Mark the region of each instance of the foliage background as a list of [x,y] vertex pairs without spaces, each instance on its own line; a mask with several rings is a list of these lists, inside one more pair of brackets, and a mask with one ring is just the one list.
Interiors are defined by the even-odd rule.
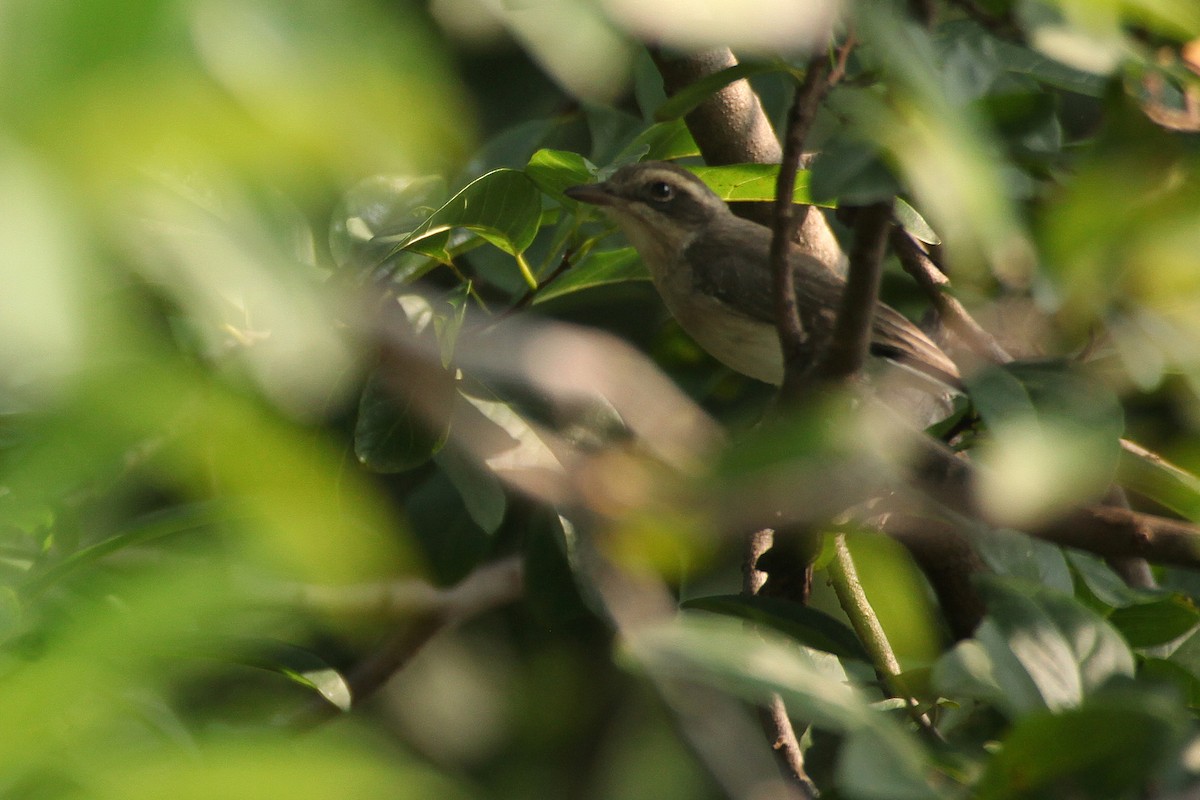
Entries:
[[[1157,589],[1127,587],[1100,557],[1018,533],[1124,483],[1139,510],[1195,520],[1200,381],[1196,81],[1200,10],[1185,0],[928,3],[657,3],[343,2],[252,0],[10,0],[0,5],[0,724],[0,793],[7,797],[654,797],[785,796],[747,705],[779,692],[803,730],[810,775],[827,797],[1184,797],[1196,784],[1200,677],[1194,571],[1156,564]],[[975,583],[988,613],[972,637],[956,640],[933,590],[902,547],[874,532],[849,532],[856,568],[904,671],[903,692],[879,681],[829,584],[833,536],[818,560],[812,611],[739,602],[741,535],[776,510],[826,523],[882,482],[873,433],[838,409],[762,420],[773,392],[714,364],[668,320],[634,255],[560,190],[640,157],[698,159],[682,119],[704,92],[668,101],[644,41],[676,48],[733,45],[772,119],[781,127],[794,83],[833,21],[859,41],[809,140],[818,157],[797,196],[847,208],[899,194],[921,215],[908,229],[942,245],[957,295],[1012,352],[1042,361],[970,379],[980,427],[981,501],[1003,525],[961,525],[990,574]],[[774,170],[748,164],[703,174],[728,200],[771,200]],[[926,301],[889,261],[887,300],[917,317]],[[1121,434],[1163,453],[1181,468],[1121,454]],[[613,335],[602,339],[537,321],[566,321]],[[923,730],[902,709],[907,695],[933,723]]]

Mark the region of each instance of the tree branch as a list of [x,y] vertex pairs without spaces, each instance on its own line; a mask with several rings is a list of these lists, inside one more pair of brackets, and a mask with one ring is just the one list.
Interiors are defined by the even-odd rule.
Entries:
[[1007,363],[1013,359],[997,341],[972,318],[960,301],[943,290],[949,286],[949,280],[915,239],[903,229],[896,227],[891,233],[891,244],[906,272],[913,277],[933,304],[940,318],[973,352],[994,363]]
[[841,606],[870,657],[887,695],[903,700],[910,716],[922,731],[935,738],[941,738],[927,716],[918,710],[916,701],[905,685],[900,664],[859,580],[856,568],[846,543],[845,534],[836,534],[834,541],[834,556],[828,567],[830,579]]
[[859,210],[855,224],[855,241],[850,256],[850,264],[832,339],[817,368],[817,377],[831,381],[846,380],[859,373],[867,359],[884,258],[892,216],[892,201],[873,204]]
[[829,60],[823,53],[810,59],[804,80],[797,88],[790,108],[780,167],[776,186],[770,255],[775,307],[775,320],[783,354],[784,370],[782,397],[792,400],[797,396],[803,377],[811,364],[812,349],[810,332],[805,331],[797,309],[795,275],[788,259],[799,213],[801,222],[810,215],[808,205],[798,208],[793,201],[796,178],[804,145],[820,103],[828,90]]
[[[696,107],[685,119],[706,163],[714,166],[744,163],[776,164],[781,162],[783,152],[773,127],[764,111],[760,100],[747,80],[743,79],[728,84]],[[737,60],[728,48],[719,48],[685,56],[668,55],[652,47],[650,53],[663,79],[666,92],[670,96],[700,79],[737,65]],[[792,234],[802,251],[830,266],[842,263],[842,250],[822,213],[806,214]],[[768,226],[772,224],[773,212],[767,204],[741,203],[735,205],[735,212]]]
[[[524,570],[520,559],[514,556],[480,567],[450,589],[441,589],[422,582],[409,580],[363,586],[333,587],[286,583],[259,584],[247,591],[252,600],[271,605],[299,606],[334,614],[382,613],[389,615],[412,615],[410,619],[385,638],[376,649],[345,674],[355,707],[374,694],[436,634],[479,614],[518,599],[524,591]],[[306,730],[339,714],[338,709],[321,697],[316,697],[284,723],[293,729]]]
[[[767,706],[759,709],[760,718],[778,764],[785,777],[797,787],[805,798],[814,798],[820,795],[807,773],[804,762],[804,755],[782,697],[774,693]],[[753,596],[758,594],[768,582],[768,573],[758,568],[758,560],[773,548],[774,540],[774,531],[770,529],[760,529],[748,536],[743,564],[743,594]]]

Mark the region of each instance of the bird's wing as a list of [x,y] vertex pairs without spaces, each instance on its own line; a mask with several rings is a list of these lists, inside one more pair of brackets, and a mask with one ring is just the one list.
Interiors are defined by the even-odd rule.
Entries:
[[[695,289],[716,297],[729,307],[748,317],[774,325],[773,282],[769,265],[770,231],[763,226],[739,219],[743,234],[710,244],[701,239],[688,250],[687,259],[692,266]],[[900,313],[883,303],[877,303],[873,322],[871,354],[890,359],[956,388],[962,387],[957,367],[931,339]],[[845,284],[841,277],[822,263],[798,250],[792,250],[788,259],[796,275],[797,303],[803,324],[818,347],[823,349],[832,331]],[[741,242],[741,247],[731,248],[726,243],[730,240]]]

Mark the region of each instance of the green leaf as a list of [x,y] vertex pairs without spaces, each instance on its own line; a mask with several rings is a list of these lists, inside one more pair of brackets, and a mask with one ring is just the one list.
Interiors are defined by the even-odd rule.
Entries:
[[902,189],[891,171],[885,164],[877,148],[871,144],[853,140],[835,141],[830,147],[820,153],[813,163],[810,181],[810,194],[813,199],[824,204],[863,205],[891,199]]
[[685,116],[715,93],[733,82],[755,75],[788,69],[782,62],[742,62],[702,78],[690,84],[670,98],[656,110],[654,117],[659,122],[677,119]]
[[1200,676],[1183,664],[1177,663],[1174,659],[1145,658],[1140,662],[1138,674],[1140,679],[1173,685],[1183,695],[1186,706],[1194,712],[1200,709]]
[[352,703],[351,689],[345,678],[330,664],[312,652],[299,647],[278,641],[257,642],[253,642],[253,656],[238,658],[245,664],[281,674],[296,683],[316,691],[329,702],[343,712],[350,711]]
[[658,123],[651,126],[637,136],[622,152],[616,160],[621,163],[635,152],[640,160],[671,160],[699,156],[700,151],[684,121],[680,119]]
[[902,228],[919,241],[932,245],[939,245],[943,242],[919,213],[901,197],[895,198],[894,215]]
[[630,247],[592,253],[582,262],[572,267],[538,293],[533,303],[537,304],[595,287],[634,281],[649,281],[649,276],[636,251]]
[[[941,796],[925,780],[933,766],[920,744],[885,714],[871,708],[863,697],[845,681],[844,673],[833,674],[796,643],[765,630],[749,630],[740,622],[715,616],[686,613],[671,623],[641,630],[627,642],[630,655],[652,674],[703,682],[761,704],[775,692],[782,697],[790,712],[819,728],[845,734],[858,743],[851,749],[848,766],[838,765],[838,775],[849,780],[855,797],[929,799]],[[846,773],[860,766],[864,753],[872,751],[891,777],[887,785],[881,785],[877,768],[857,777]]]
[[1109,622],[1122,634],[1131,647],[1144,648],[1168,643],[1194,629],[1200,622],[1200,611],[1191,599],[1179,594],[1173,594],[1154,601],[1118,608],[1108,617]]
[[429,217],[411,233],[398,239],[393,252],[408,250],[420,252],[436,258],[444,255],[445,240],[438,240],[439,236],[454,228],[469,230],[510,255],[518,256],[534,241],[541,219],[541,196],[536,186],[523,172],[510,169],[498,169],[484,175],[469,184]]
[[1122,448],[1118,465],[1118,479],[1121,485],[1132,491],[1145,496],[1188,519],[1200,520],[1200,478],[1150,452]]
[[435,334],[438,341],[442,367],[449,367],[453,357],[457,340],[466,316],[466,305],[472,289],[469,281],[458,286],[445,297],[442,304],[447,308],[445,313],[435,313],[432,318]]
[[[447,189],[444,180],[438,176],[407,176],[385,175],[365,179],[345,193],[334,212],[330,223],[329,248],[339,267],[374,267],[395,250],[385,238],[408,235],[446,201]],[[403,278],[421,267],[426,259],[418,253],[395,254],[398,261],[395,271]]]
[[1097,694],[1080,708],[1056,714],[1040,713],[1019,720],[1001,742],[999,752],[991,758],[974,796],[986,800],[1005,800],[1009,798],[1132,797],[1163,765],[1176,757],[1189,729],[1189,721],[1174,693],[1124,685]]
[[21,587],[23,593],[36,594],[51,586],[77,570],[93,565],[99,560],[125,549],[181,534],[208,528],[218,529],[236,517],[224,504],[213,502],[179,505],[146,515],[136,520],[113,536],[74,552],[40,572],[33,572]]
[[1124,641],[1108,622],[1070,597],[1049,591],[1042,587],[1010,579],[989,578],[980,581],[980,590],[989,610],[989,615],[1004,638],[1004,643],[1034,684],[1045,706],[1053,710],[1077,705],[1086,693],[1115,676],[1132,676],[1134,671],[1133,656]]
[[525,169],[525,173],[538,188],[561,202],[573,202],[563,196],[563,190],[569,187],[594,181],[597,169],[593,164],[581,155],[570,151],[543,149],[533,153]]
[[822,611],[780,598],[742,595],[723,595],[691,599],[682,604],[683,608],[707,611],[750,621],[776,630],[810,647],[845,658],[869,661],[869,657],[856,636],[850,628]]
[[488,534],[494,534],[503,522],[507,507],[507,497],[499,480],[493,473],[483,468],[456,447],[444,447],[434,456],[434,460],[443,471],[459,493],[466,509],[472,520]]
[[980,501],[994,518],[1019,528],[1054,514],[1068,504],[1098,500],[1113,482],[1121,450],[1120,439],[1124,426],[1124,412],[1113,391],[1097,380],[1072,371],[1066,364],[1016,363],[990,367],[965,377],[972,398],[991,435],[977,450],[980,467]]
[[[726,202],[772,202],[775,197],[779,166],[772,164],[740,164],[736,165],[715,167],[707,166],[689,168],[696,174],[716,193]],[[813,203],[809,190],[809,172],[801,170],[797,175],[793,201],[797,203]],[[830,205],[822,202],[817,205]]]
[[370,374],[360,399],[354,435],[355,455],[362,464],[374,471],[384,473],[405,471],[424,464],[440,450],[447,440],[450,432],[450,416],[448,412],[436,426],[413,408],[416,392],[434,392],[445,399],[442,407],[448,408],[454,394],[455,382],[453,374],[448,371],[443,373],[435,386],[404,386],[399,376],[387,375],[379,368]]

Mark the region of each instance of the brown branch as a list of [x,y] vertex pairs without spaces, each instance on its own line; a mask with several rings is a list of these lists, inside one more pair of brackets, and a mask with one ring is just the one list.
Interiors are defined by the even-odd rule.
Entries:
[[960,641],[970,637],[982,620],[986,609],[972,582],[972,576],[987,571],[984,563],[974,548],[954,526],[942,520],[903,514],[888,514],[876,523],[884,533],[895,539],[907,549],[931,584],[953,637]]
[[[291,602],[297,605],[335,613],[383,612],[388,613],[414,612],[414,616],[385,638],[376,649],[352,668],[345,676],[355,707],[375,694],[391,677],[408,663],[424,645],[438,633],[486,611],[514,601],[522,595],[524,587],[523,565],[518,557],[510,557],[479,568],[450,589],[440,589],[420,582],[408,581],[359,587],[318,587],[296,584],[263,585],[251,592],[252,600],[257,592],[259,602],[275,604]],[[307,730],[337,715],[338,709],[321,697],[316,697],[285,722],[288,728]]]
[[801,221],[809,215],[810,206],[797,208],[793,201],[796,178],[804,145],[820,104],[829,88],[828,77],[831,68],[827,57],[822,53],[810,59],[804,79],[797,88],[789,112],[781,163],[777,180],[770,253],[775,309],[775,320],[783,354],[784,372],[782,395],[785,399],[794,399],[798,394],[803,376],[811,365],[810,333],[805,330],[797,308],[795,274],[790,265],[789,254],[799,213]]
[[859,210],[855,222],[855,240],[850,256],[849,270],[837,317],[833,336],[817,367],[817,376],[823,380],[836,381],[849,379],[861,371],[867,359],[875,310],[877,304],[883,264],[892,217],[892,201],[873,204]]
[[[782,160],[783,150],[759,98],[747,80],[743,79],[731,83],[714,93],[684,118],[706,163],[714,166],[744,163],[777,164]],[[737,65],[737,60],[729,49],[719,48],[684,56],[669,55],[652,47],[650,53],[663,79],[666,92],[670,96],[700,79]],[[794,232],[794,238],[801,250],[825,264],[832,265],[841,263],[843,256],[839,245],[823,214],[807,214]],[[773,217],[769,204],[740,203],[735,205],[734,212],[770,227]]]
[[[740,163],[778,163],[782,155],[781,147],[759,98],[745,79],[728,84],[701,103],[684,118],[706,162],[712,165],[723,165]],[[737,65],[738,61],[728,48],[716,48],[684,56],[669,55],[656,48],[650,48],[650,54],[663,79],[665,92],[670,96],[701,79]]]
[[[784,777],[796,786],[805,798],[816,798],[819,794],[807,773],[804,762],[804,755],[782,697],[776,693],[771,698],[767,706],[759,709],[760,721],[769,740],[778,765]],[[743,594],[753,596],[758,594],[767,583],[769,576],[765,570],[759,568],[759,559],[772,549],[775,537],[773,529],[761,529],[754,532],[747,538],[745,555],[743,563]]]
[[1142,558],[1154,563],[1200,568],[1200,527],[1192,523],[1138,512],[1114,506],[1091,506],[1075,510],[1065,517],[1045,523],[1029,531],[1031,535],[1061,545],[1086,550],[1108,558]]
[[985,330],[973,318],[958,299],[944,291],[949,285],[949,280],[915,239],[899,226],[892,231],[891,244],[903,267],[925,292],[937,311],[940,319],[974,352],[989,361],[996,363],[1006,363],[1012,360],[1011,355]]

